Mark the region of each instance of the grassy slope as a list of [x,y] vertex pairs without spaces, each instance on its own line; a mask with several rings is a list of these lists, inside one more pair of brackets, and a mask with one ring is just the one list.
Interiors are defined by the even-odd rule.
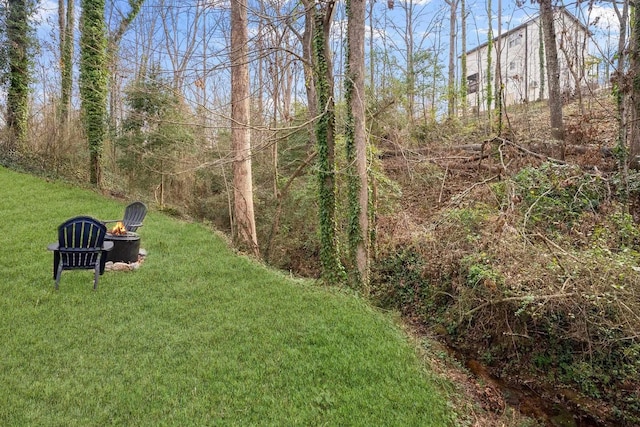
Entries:
[[150,212],[140,233],[149,257],[137,272],[108,272],[100,278],[98,291],[93,293],[91,271],[63,272],[59,292],[54,291],[52,276],[52,255],[44,248],[56,238],[56,227],[69,217],[82,214],[111,219],[120,216],[124,206],[88,191],[0,169],[0,338],[0,425],[319,425],[406,425],[439,426],[451,425],[453,416],[429,375],[423,372],[414,349],[393,322],[354,297],[286,278],[228,250],[224,242],[205,228]]

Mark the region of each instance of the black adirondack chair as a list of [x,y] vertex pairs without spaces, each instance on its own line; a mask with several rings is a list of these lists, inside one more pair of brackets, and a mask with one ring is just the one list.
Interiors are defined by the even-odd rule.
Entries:
[[134,232],[143,225],[142,223],[145,217],[147,212],[147,208],[145,204],[139,201],[137,201],[130,204],[125,208],[124,217],[118,220],[111,220],[101,221],[105,224],[118,222],[122,221],[127,232]]
[[107,256],[106,252],[113,248],[113,242],[104,241],[106,233],[106,226],[96,219],[85,216],[80,216],[69,219],[58,227],[58,242],[49,245],[48,249],[54,252],[53,275],[56,291],[59,286],[60,277],[63,270],[82,269],[91,269],[95,270],[94,279],[94,290],[97,289],[99,275],[103,275]]

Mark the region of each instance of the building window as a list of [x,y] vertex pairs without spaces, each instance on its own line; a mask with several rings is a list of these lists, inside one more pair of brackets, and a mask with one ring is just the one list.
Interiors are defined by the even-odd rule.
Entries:
[[511,61],[509,64],[509,70],[511,71],[516,70],[517,66],[516,61]]
[[476,74],[469,75],[467,78],[467,93],[471,94],[472,93],[476,93],[478,90],[478,73],[474,73]]
[[508,43],[508,47],[511,48],[521,45],[522,33],[518,33],[511,37]]

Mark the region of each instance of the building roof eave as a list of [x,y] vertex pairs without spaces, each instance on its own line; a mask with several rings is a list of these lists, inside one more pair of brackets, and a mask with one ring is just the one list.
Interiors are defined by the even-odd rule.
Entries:
[[[498,39],[503,39],[536,21],[539,19],[540,15],[537,15],[532,18],[513,28],[503,33],[498,37],[494,37],[492,41],[495,43]],[[571,13],[567,11],[565,7],[561,7],[557,9],[562,12],[571,19],[577,24],[591,37],[591,33],[585,25],[576,17]],[[488,45],[488,42],[485,42],[466,52],[466,54],[469,55],[477,51],[482,49]]]

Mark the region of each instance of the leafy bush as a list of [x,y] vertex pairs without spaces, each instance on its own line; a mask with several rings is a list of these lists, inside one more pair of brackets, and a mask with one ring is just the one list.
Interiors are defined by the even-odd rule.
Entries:
[[491,261],[487,258],[486,254],[481,253],[479,254],[473,254],[463,258],[461,261],[461,266],[464,271],[466,278],[466,285],[473,288],[484,287],[491,290],[496,290],[498,286],[503,284],[504,280],[500,273],[491,266]]
[[523,221],[526,226],[542,225],[554,229],[565,229],[570,226],[585,212],[596,212],[600,205],[606,200],[608,193],[605,181],[599,176],[586,174],[578,165],[559,165],[551,163],[545,163],[538,167],[529,167],[521,170],[513,179],[515,186],[515,193],[520,201],[520,210],[524,217]]
[[423,276],[423,266],[427,261],[411,247],[398,252],[388,254],[377,263],[373,267],[371,296],[379,306],[390,309],[399,309],[406,314],[410,312],[422,312],[427,299],[429,284],[428,280]]

